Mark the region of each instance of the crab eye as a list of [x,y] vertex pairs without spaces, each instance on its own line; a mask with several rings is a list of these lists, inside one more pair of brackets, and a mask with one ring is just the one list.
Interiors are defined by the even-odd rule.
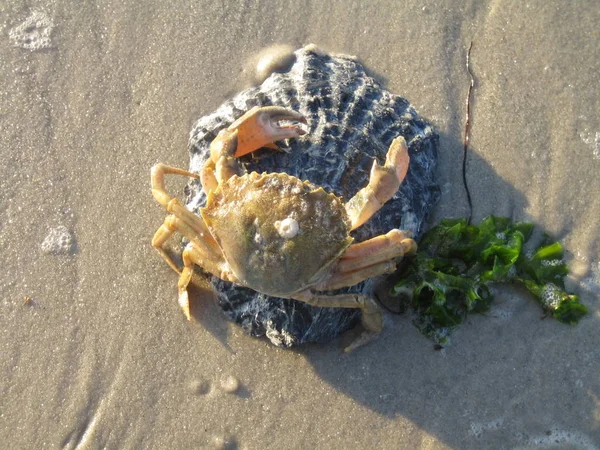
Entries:
[[289,217],[281,221],[275,221],[274,225],[278,232],[280,236],[286,239],[290,239],[294,237],[298,234],[299,230],[299,226],[298,222],[294,219]]

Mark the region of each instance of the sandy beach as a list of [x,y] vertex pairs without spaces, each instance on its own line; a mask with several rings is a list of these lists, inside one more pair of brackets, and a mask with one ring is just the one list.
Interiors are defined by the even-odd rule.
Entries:
[[[128,2],[55,0],[1,1],[0,75],[0,247],[3,269],[0,281],[0,448],[13,449],[447,449],[600,449],[600,249],[600,8],[597,1],[422,1],[208,2],[162,1]],[[441,135],[438,173],[442,196],[429,221],[469,214],[461,175],[466,96],[469,83],[464,57],[472,40],[471,66],[476,80],[472,106],[471,145],[466,167],[476,222],[491,214],[530,221],[562,242],[572,271],[568,284],[590,311],[576,327],[543,318],[540,306],[522,289],[509,286],[495,287],[496,301],[488,315],[470,317],[441,352],[412,325],[409,316],[385,314],[385,329],[376,341],[350,354],[342,354],[340,341],[285,350],[249,336],[227,320],[200,279],[192,292],[194,319],[188,323],[177,304],[177,277],[149,243],[166,214],[150,193],[150,169],[157,161],[188,168],[188,139],[192,123],[253,82],[256,54],[268,47],[282,43],[297,48],[312,42],[328,52],[355,55],[388,90],[408,99]],[[169,191],[181,193],[186,180],[169,180]]]

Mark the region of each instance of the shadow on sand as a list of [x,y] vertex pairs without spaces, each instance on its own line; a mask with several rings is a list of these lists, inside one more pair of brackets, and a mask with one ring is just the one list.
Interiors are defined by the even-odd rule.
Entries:
[[[568,326],[549,319],[543,320],[542,309],[525,289],[515,286],[494,287],[495,301],[487,315],[472,316],[452,335],[450,344],[441,350],[418,332],[411,322],[410,316],[386,314],[386,328],[377,341],[349,355],[340,354],[344,342],[325,346],[310,346],[301,350],[320,376],[338,390],[371,410],[390,418],[403,416],[421,429],[453,448],[499,448],[528,447],[533,442],[556,442],[565,446],[600,441],[600,432],[597,419],[600,412],[600,383],[596,374],[600,372],[598,321],[591,293],[577,292],[591,312],[577,326]],[[474,151],[469,156],[469,167],[476,168],[476,181],[468,171],[470,189],[489,192],[493,202],[480,209],[508,211],[514,220],[523,220],[527,203],[523,195],[506,182]],[[474,213],[474,224],[480,221]]]

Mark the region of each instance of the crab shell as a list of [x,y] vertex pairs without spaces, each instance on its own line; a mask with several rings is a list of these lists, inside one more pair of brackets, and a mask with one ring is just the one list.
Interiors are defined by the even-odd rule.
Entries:
[[284,298],[318,283],[326,278],[334,262],[338,260],[353,240],[350,236],[351,224],[341,199],[312,184],[285,173],[251,173],[240,176],[234,176],[223,182],[209,194],[206,206],[201,209],[201,214],[211,233],[220,247],[230,268],[244,285],[256,291],[270,295]]

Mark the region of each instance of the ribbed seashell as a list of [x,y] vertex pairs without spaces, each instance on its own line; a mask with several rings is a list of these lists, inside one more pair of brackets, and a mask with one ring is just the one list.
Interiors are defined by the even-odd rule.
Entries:
[[[279,143],[284,152],[263,150],[242,158],[247,171],[266,172],[285,172],[312,183],[347,200],[367,184],[374,158],[382,162],[394,137],[404,136],[409,147],[410,164],[407,176],[396,195],[370,220],[351,234],[358,242],[397,228],[410,231],[418,238],[429,210],[439,199],[439,188],[435,180],[435,169],[437,158],[438,136],[430,125],[418,115],[408,101],[384,89],[372,78],[367,75],[362,65],[355,58],[338,55],[329,55],[312,45],[295,51],[295,62],[286,73],[272,73],[261,85],[245,90],[223,104],[213,113],[197,121],[190,134],[190,170],[198,174],[209,154],[209,145],[219,132],[254,106],[278,105],[299,111],[308,119],[308,133],[303,137]],[[266,336],[276,345],[287,347],[307,342],[327,341],[354,325],[359,315],[357,310],[333,308],[315,308],[301,302],[270,297],[214,278],[213,283],[221,306],[229,317],[254,336]],[[195,179],[186,186],[187,207],[196,212],[205,204],[206,196]],[[363,283],[343,291],[365,292],[369,289],[368,283]]]

